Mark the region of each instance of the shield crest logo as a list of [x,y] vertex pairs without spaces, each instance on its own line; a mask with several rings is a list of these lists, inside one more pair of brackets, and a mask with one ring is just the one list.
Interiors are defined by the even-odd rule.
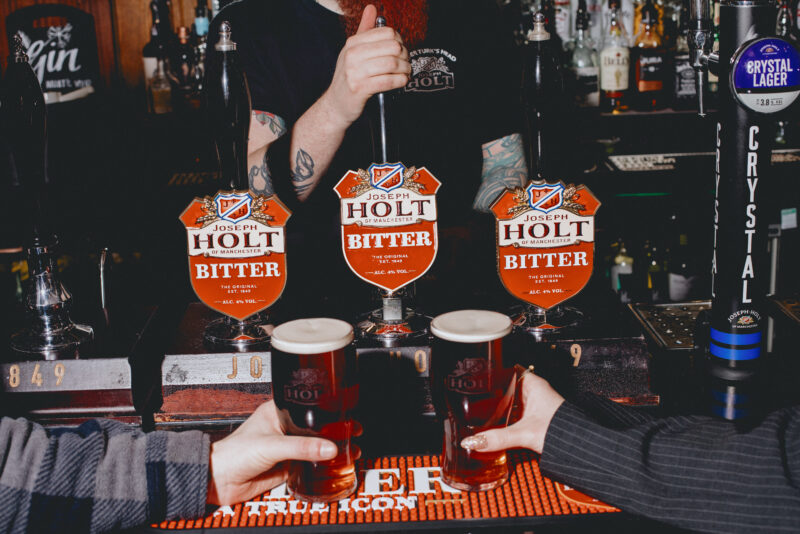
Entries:
[[190,279],[194,290],[200,300],[212,309],[238,320],[242,320],[271,306],[282,295],[286,282],[286,258],[284,226],[292,213],[275,197],[253,196],[248,192],[220,192],[213,197],[195,198],[179,218],[186,228]]
[[402,163],[395,164],[383,164],[379,165],[375,164],[371,165],[367,170],[370,176],[370,183],[376,188],[388,192],[403,186],[403,174],[406,169]]
[[239,193],[224,194],[218,193],[214,199],[217,210],[217,216],[221,219],[235,224],[249,217],[251,213],[251,207],[252,199],[249,193],[237,194]]
[[348,171],[334,188],[340,199],[340,208],[343,254],[350,269],[362,279],[389,292],[395,291],[424,275],[433,264],[438,248],[436,193],[441,184],[426,168],[406,167],[402,163],[373,165],[366,170]]
[[564,187],[562,183],[554,184],[537,184],[531,183],[526,190],[528,194],[530,207],[535,210],[547,213],[559,208],[563,203],[563,195]]
[[549,309],[578,294],[588,282],[592,273],[594,246],[594,215],[601,204],[584,185],[566,185],[560,183],[530,184],[525,188],[506,190],[491,207],[496,219],[498,273],[505,288],[517,298],[544,309]]

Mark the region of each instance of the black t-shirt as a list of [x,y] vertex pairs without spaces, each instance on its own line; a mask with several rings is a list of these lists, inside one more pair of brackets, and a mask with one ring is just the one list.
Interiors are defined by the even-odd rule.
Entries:
[[[517,91],[519,76],[510,35],[502,29],[499,11],[494,1],[430,0],[428,30],[425,40],[410,51],[413,71],[412,78],[395,102],[393,119],[399,141],[400,160],[408,166],[425,166],[444,184],[440,191],[440,225],[459,225],[470,215],[472,201],[480,184],[482,165],[481,145],[520,130]],[[273,113],[281,117],[289,129],[329,86],[345,36],[340,16],[311,0],[243,0],[225,8],[214,21],[228,20],[249,82],[253,109]],[[363,116],[350,129],[327,174],[312,195],[316,213],[337,214],[338,199],[331,189],[347,170],[367,167],[374,161],[368,121]],[[288,153],[280,154],[280,143],[274,143],[270,153],[271,174],[281,197],[287,196],[280,182],[288,182]]]
[[[495,0],[429,0],[428,5],[428,30],[425,40],[410,50],[413,73],[408,85],[397,93],[391,118],[399,141],[400,160],[407,166],[426,166],[443,184],[437,196],[439,229],[476,224],[492,231],[491,217],[476,215],[471,206],[480,185],[482,168],[482,144],[521,131],[518,89],[520,72],[510,33],[504,30]],[[220,21],[228,20],[250,86],[252,109],[280,115],[288,129],[327,89],[346,38],[340,16],[311,0],[241,0],[223,9],[212,23],[209,51],[217,38]],[[350,127],[324,178],[304,204],[295,203],[289,175],[289,134],[270,145],[269,166],[276,193],[294,211],[289,223],[289,238],[301,245],[293,247],[292,279],[306,282],[313,275],[312,254],[332,255],[331,265],[344,271],[336,276],[351,277],[341,257],[338,213],[339,200],[332,188],[348,170],[368,167],[374,159],[368,118],[364,115]],[[480,252],[491,260],[494,250]],[[449,260],[439,257],[437,265]]]

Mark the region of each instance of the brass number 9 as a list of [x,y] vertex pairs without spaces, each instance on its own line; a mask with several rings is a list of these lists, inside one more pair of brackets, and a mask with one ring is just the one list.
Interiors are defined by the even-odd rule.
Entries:
[[573,359],[573,367],[577,367],[579,364],[581,358],[582,352],[581,346],[578,344],[573,344],[570,348],[570,353]]
[[62,382],[65,375],[65,366],[61,363],[57,363],[54,367],[54,374],[57,379],[56,386],[61,386]]

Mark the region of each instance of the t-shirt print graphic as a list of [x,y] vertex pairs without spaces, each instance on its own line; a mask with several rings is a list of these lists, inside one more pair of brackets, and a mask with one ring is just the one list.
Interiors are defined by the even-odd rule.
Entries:
[[454,69],[456,57],[445,50],[426,48],[412,51],[410,54],[412,73],[409,81],[405,88],[405,92],[432,92],[453,89],[455,85]]

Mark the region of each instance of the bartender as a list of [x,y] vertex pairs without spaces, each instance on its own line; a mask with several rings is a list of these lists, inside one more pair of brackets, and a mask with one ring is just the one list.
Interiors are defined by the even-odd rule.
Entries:
[[[399,139],[401,161],[408,166],[426,166],[443,184],[437,199],[440,234],[440,254],[432,273],[438,285],[475,279],[479,267],[493,279],[492,248],[475,250],[474,246],[491,247],[492,220],[481,214],[505,188],[525,185],[527,178],[520,124],[517,59],[510,33],[502,28],[499,7],[491,0],[470,1],[468,8],[457,0],[389,0],[371,3],[361,0],[245,0],[226,7],[214,21],[229,20],[249,83],[253,112],[249,144],[249,165],[252,190],[265,194],[277,193],[295,211],[288,228],[291,252],[289,285],[284,300],[296,293],[332,296],[338,288],[350,293],[347,283],[356,281],[343,262],[339,235],[338,200],[332,188],[348,170],[368,167],[375,159],[365,105],[374,93],[392,91],[399,93],[392,117],[396,130],[390,133]],[[375,28],[378,12],[386,18],[389,27]],[[341,311],[342,301],[334,297],[330,313]]]

